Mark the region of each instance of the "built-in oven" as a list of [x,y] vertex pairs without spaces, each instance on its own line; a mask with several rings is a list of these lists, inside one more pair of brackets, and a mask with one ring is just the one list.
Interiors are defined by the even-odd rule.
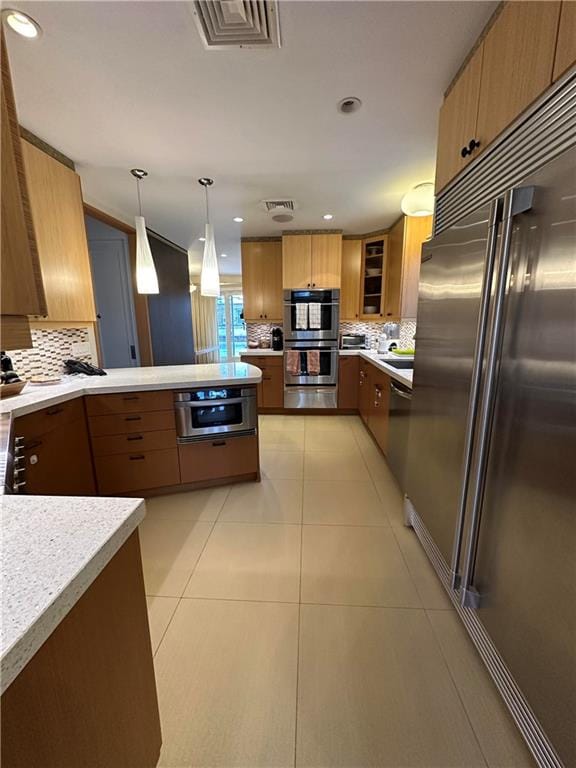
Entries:
[[284,341],[309,340],[317,340],[321,339],[337,341],[339,332],[339,307],[340,293],[339,289],[295,289],[284,291]]
[[216,435],[238,435],[254,434],[257,426],[257,404],[255,387],[230,387],[203,388],[177,392],[174,396],[177,436],[179,444],[210,438]]
[[295,341],[287,342],[284,353],[284,407],[289,408],[337,408],[337,401],[338,366],[339,354],[337,344],[332,341],[321,341]]

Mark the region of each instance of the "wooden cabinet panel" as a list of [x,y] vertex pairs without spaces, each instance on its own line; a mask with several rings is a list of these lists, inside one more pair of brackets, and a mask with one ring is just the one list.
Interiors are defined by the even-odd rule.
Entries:
[[276,242],[268,242],[265,244],[261,274],[262,284],[262,307],[265,321],[282,322],[283,314],[282,271],[282,243],[278,241]]
[[169,389],[159,391],[148,391],[117,393],[104,395],[90,395],[86,397],[86,410],[89,416],[98,415],[130,413],[169,410],[173,407],[173,392]]
[[72,400],[54,405],[49,407],[17,418],[16,423],[16,435],[24,436],[25,440],[30,439],[36,439],[49,432],[62,427],[67,424],[84,418],[84,409],[82,398],[76,398]]
[[401,304],[402,296],[402,279],[404,247],[405,221],[406,217],[402,216],[389,232],[388,243],[388,255],[386,265],[386,284],[385,289],[384,312],[386,319],[400,319],[402,308]]
[[312,240],[311,235],[306,234],[302,235],[285,235],[282,239],[282,284],[284,289],[294,289],[311,287],[312,263]]
[[242,242],[242,277],[244,304],[244,319],[250,321],[266,320],[270,322],[281,322],[283,314],[282,275],[282,245],[280,241],[264,241],[254,242]]
[[341,280],[342,234],[314,234],[311,236],[312,258],[312,287],[319,288],[340,288]]
[[23,155],[33,220],[47,302],[48,321],[95,321],[95,311],[90,262],[85,227],[82,195],[79,176],[73,171],[26,141],[22,141]]
[[[374,321],[381,322],[384,314],[385,287],[388,256],[388,235],[382,235],[364,240],[361,273],[360,306],[360,320],[365,321]],[[370,312],[366,310],[371,307],[376,307],[376,312]]]
[[108,435],[129,434],[160,430],[175,429],[175,423],[174,410],[168,411],[158,411],[146,413],[137,413],[124,415],[116,414],[93,416],[89,416],[89,429],[92,437]]
[[[1,191],[1,314],[23,316],[29,314],[42,314],[47,311],[36,242],[30,211],[28,192],[22,156],[22,150],[3,28],[1,34]],[[3,331],[2,349],[20,347],[8,347],[10,336]],[[31,339],[28,331],[29,343],[25,345],[31,348]]]
[[360,358],[359,364],[358,404],[361,418],[367,426],[373,401],[371,390],[372,386],[371,377],[372,366]]
[[440,110],[439,121],[435,187],[438,192],[450,181],[478,154],[477,150],[463,158],[461,154],[462,149],[467,146],[471,140],[476,138],[476,131],[482,69],[483,44],[481,44],[446,97]]
[[41,766],[45,768],[113,766],[153,768],[157,763],[162,742],[138,536],[135,531],[76,603],[2,696],[2,761],[5,768]]
[[372,366],[370,391],[372,400],[368,422],[368,426],[380,448],[385,454],[387,450],[388,420],[390,393],[390,377],[384,373]]
[[560,2],[539,0],[534,2],[507,2],[485,38],[476,136],[483,147],[487,146],[551,84],[560,8]]
[[100,437],[92,437],[92,451],[94,456],[103,456],[142,451],[160,450],[177,447],[177,441],[176,430],[162,430],[130,434],[102,436]]
[[99,495],[110,495],[178,485],[180,481],[178,451],[175,447],[170,449],[141,452],[137,450],[130,453],[95,457],[94,461]]
[[263,315],[263,282],[261,276],[263,257],[263,249],[264,243],[254,242],[241,242],[241,248],[243,303],[244,320],[249,321],[258,321],[262,319]]
[[348,356],[340,355],[339,360],[338,387],[338,407],[342,409],[354,409],[358,408],[359,372],[359,358],[355,356]]
[[261,406],[269,408],[282,408],[284,403],[284,391],[283,368],[278,366],[268,366],[263,370],[262,391],[262,399]]
[[554,65],[553,80],[556,80],[576,62],[576,2],[573,0],[564,0],[562,3]]
[[258,455],[258,442],[256,436],[246,436],[202,441],[179,446],[180,470],[182,483],[190,483],[214,480],[221,478],[253,474],[257,474],[259,470]]
[[342,240],[341,292],[340,299],[340,318],[344,321],[357,321],[359,317],[360,293],[360,284],[362,260],[362,240]]

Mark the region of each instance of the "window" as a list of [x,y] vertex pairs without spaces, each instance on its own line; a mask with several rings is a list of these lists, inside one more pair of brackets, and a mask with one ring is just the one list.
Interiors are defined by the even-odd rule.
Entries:
[[219,297],[216,304],[217,313],[219,361],[231,360],[239,357],[240,350],[246,348],[246,328],[245,323],[241,316],[243,311],[243,298],[241,294],[226,294]]

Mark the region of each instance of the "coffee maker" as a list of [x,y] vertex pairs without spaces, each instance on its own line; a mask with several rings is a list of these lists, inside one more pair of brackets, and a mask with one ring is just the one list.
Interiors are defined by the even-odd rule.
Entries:
[[271,333],[272,341],[272,349],[278,351],[283,350],[283,330],[279,327],[274,327]]

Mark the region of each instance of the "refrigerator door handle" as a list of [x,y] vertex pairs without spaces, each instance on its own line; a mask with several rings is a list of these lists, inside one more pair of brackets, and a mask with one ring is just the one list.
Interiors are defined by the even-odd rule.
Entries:
[[490,441],[490,429],[494,411],[498,365],[505,314],[512,236],[515,216],[529,210],[532,206],[534,187],[525,187],[507,191],[504,201],[502,233],[494,297],[494,304],[490,334],[487,347],[487,356],[483,397],[479,412],[477,432],[478,436],[476,465],[471,487],[470,527],[462,578],[461,603],[464,607],[476,608],[480,607],[481,596],[473,585],[474,567],[479,536],[480,516],[484,492]]
[[460,563],[469,487],[477,414],[480,397],[482,374],[494,271],[498,239],[498,233],[502,215],[502,199],[497,199],[491,204],[486,253],[486,264],[483,276],[471,381],[465,431],[463,461],[461,470],[460,493],[451,564],[451,585],[454,590],[460,587]]

